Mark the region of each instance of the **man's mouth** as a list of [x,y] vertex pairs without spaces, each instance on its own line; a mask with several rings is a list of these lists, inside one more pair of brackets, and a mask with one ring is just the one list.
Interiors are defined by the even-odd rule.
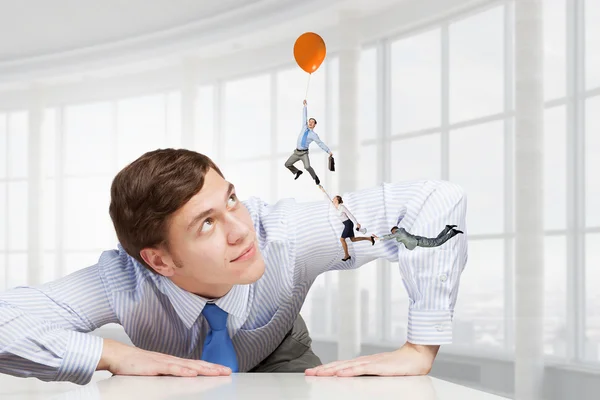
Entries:
[[256,250],[255,242],[252,242],[240,255],[230,261],[231,262],[241,261],[245,261],[252,258],[255,254]]

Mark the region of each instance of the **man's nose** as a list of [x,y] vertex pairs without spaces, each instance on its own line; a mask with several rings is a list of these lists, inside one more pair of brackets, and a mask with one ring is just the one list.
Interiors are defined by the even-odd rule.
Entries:
[[244,241],[247,236],[248,236],[249,232],[249,228],[241,221],[233,217],[229,222],[227,237],[229,244],[237,244]]

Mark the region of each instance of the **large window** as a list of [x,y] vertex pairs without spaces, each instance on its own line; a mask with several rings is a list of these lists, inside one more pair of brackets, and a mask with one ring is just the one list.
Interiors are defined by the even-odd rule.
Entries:
[[428,32],[396,41],[391,44],[391,128],[392,134],[404,133],[439,126],[441,121],[441,83],[441,40],[440,29],[435,29]]
[[11,112],[0,114],[0,163],[4,164],[0,168],[0,231],[0,260],[0,290],[20,285],[27,284],[28,254],[28,180],[28,114],[24,112]]
[[469,260],[461,278],[461,284],[455,312],[455,325],[458,329],[453,335],[453,344],[458,345],[470,346],[475,345],[493,348],[503,347],[505,338],[504,331],[504,276],[505,260],[504,253],[505,239],[487,239],[485,240],[470,240],[469,245]]
[[269,75],[261,75],[253,77],[227,82],[224,89],[224,105],[221,118],[225,140],[225,147],[228,151],[225,155],[227,162],[237,160],[268,156],[271,151],[271,100],[270,96],[271,81]]
[[441,179],[441,140],[439,132],[410,138],[393,140],[391,144],[391,178],[392,182],[397,182],[405,180],[422,179]]
[[567,0],[545,0],[543,6],[544,16],[544,96],[547,101],[565,96],[566,92],[566,14]]
[[462,186],[465,190],[469,199],[469,211],[467,215],[467,226],[470,234],[481,234],[500,233],[504,231],[504,152],[498,149],[503,149],[504,143],[504,125],[503,121],[499,121],[476,126],[454,130],[450,132],[450,157],[449,174],[450,180]]
[[586,110],[585,138],[586,182],[585,186],[586,194],[586,219],[585,224],[589,233],[585,237],[585,247],[586,251],[585,262],[586,319],[585,342],[585,355],[588,360],[596,362],[600,361],[600,319],[598,311],[600,307],[600,291],[596,283],[600,281],[600,233],[600,213],[597,208],[600,203],[600,177],[597,172],[600,168],[600,161],[598,157],[600,150],[600,139],[598,133],[600,129],[600,96],[587,99]]
[[277,151],[291,154],[296,147],[296,142],[302,128],[303,102],[308,83],[307,118],[315,118],[317,122],[314,130],[325,143],[329,145],[328,140],[331,136],[325,110],[325,65],[311,75],[309,80],[309,75],[295,65],[294,67],[277,72],[276,130],[277,144]]
[[490,10],[451,24],[449,28],[449,92],[450,96],[449,107],[450,122],[452,123],[499,113],[503,111],[504,91],[504,50],[503,7],[497,7]]
[[593,0],[585,0],[585,45],[586,75],[586,85],[588,89],[596,88],[600,86],[600,54],[598,51],[600,44],[600,26],[597,21],[600,21],[600,2]]
[[586,226],[600,228],[600,207],[597,206],[600,204],[600,176],[597,171],[600,171],[600,159],[597,154],[600,154],[600,135],[597,133],[600,132],[600,96],[586,100],[585,150],[586,172],[585,178],[586,178],[585,188],[586,198]]

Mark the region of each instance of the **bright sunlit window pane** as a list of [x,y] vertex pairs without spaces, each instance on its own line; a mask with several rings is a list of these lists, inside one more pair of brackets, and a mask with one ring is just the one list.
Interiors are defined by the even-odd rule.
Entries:
[[9,114],[8,121],[8,175],[12,178],[25,178],[28,174],[28,112],[17,112]]
[[392,134],[402,133],[439,126],[441,122],[441,33],[440,28],[393,42],[391,46],[391,124]]
[[470,240],[469,245],[469,260],[461,276],[461,280],[455,312],[453,344],[460,346],[478,346],[492,348],[499,348],[503,346],[504,340],[504,270],[505,266],[504,251],[504,239],[496,239],[492,240]]
[[358,93],[358,132],[357,136],[359,141],[371,139],[375,139],[377,135],[377,68],[377,52],[376,48],[370,48],[361,51],[359,64]]
[[[165,147],[178,148],[182,147],[182,120],[181,97],[181,92],[171,92],[166,95],[166,130],[167,128]],[[192,142],[189,147],[185,146],[186,148],[193,149],[193,137]]]
[[333,57],[327,60],[326,59],[327,76],[326,81],[328,102],[327,107],[328,131],[325,136],[328,146],[333,147],[338,145],[340,136],[339,127],[339,57]]
[[8,221],[7,220],[7,209],[6,211],[7,203],[7,183],[0,181],[0,251],[3,251],[7,249],[7,243],[6,230]]
[[258,197],[267,202],[271,202],[271,161],[267,159],[258,161],[233,163],[221,168],[226,180],[235,185],[237,195],[240,200],[245,200],[251,197]]
[[8,182],[8,229],[8,247],[9,251],[23,251],[27,249],[28,245],[28,184],[26,181]]
[[69,251],[80,251],[96,249],[113,248],[115,244],[112,240],[114,229],[108,212],[110,201],[110,186],[113,178],[105,177],[91,177],[87,178],[65,178],[65,210],[69,210],[65,214],[65,248]]
[[64,134],[65,146],[64,168],[67,175],[111,174],[115,168],[113,155],[116,151],[114,137],[113,104],[108,102],[69,106],[65,108]]
[[391,150],[391,178],[392,182],[397,182],[416,179],[441,179],[441,139],[439,133],[416,137],[404,139],[397,139],[392,141]]
[[544,143],[544,195],[545,199],[544,208],[545,217],[544,222],[545,229],[566,229],[566,167],[566,111],[564,106],[545,110]]
[[6,169],[7,165],[6,159],[7,161],[7,118],[6,114],[0,114],[0,179],[6,178],[7,173]]
[[544,239],[544,267],[545,289],[545,305],[544,314],[545,318],[544,329],[544,345],[545,353],[562,357],[566,357],[566,247],[567,245],[565,236],[546,236]]
[[[277,152],[292,152],[296,147],[297,136],[302,132],[302,124],[303,102],[308,80],[308,74],[296,66],[295,67],[279,71],[277,75],[277,100],[276,104],[277,114]],[[329,145],[328,140],[330,136],[329,127],[330,125],[325,117],[325,69],[321,68],[310,76],[309,94],[307,101],[307,118],[314,118],[318,121],[314,130],[325,143]],[[320,151],[315,143],[310,150]]]
[[28,258],[27,253],[20,253],[10,254],[9,252],[8,257],[7,266],[6,270],[7,274],[6,279],[6,287],[9,289],[19,286],[23,286],[28,284]]
[[50,178],[50,177],[54,177],[56,165],[56,143],[57,139],[56,134],[56,109],[46,109],[44,112],[44,116],[43,123],[41,128],[42,144],[41,150],[42,154],[43,176]]
[[7,254],[0,252],[0,292],[4,291],[7,289],[6,282],[6,255]]
[[216,158],[215,139],[215,127],[214,114],[215,110],[214,97],[214,86],[203,86],[198,89],[197,98],[197,109],[196,122],[197,134],[195,144],[195,150],[210,157],[213,161],[217,162]]
[[67,275],[77,271],[96,264],[100,258],[101,252],[95,251],[88,252],[67,252],[65,255],[65,274]]
[[600,24],[597,22],[600,21],[600,2],[596,0],[586,0],[585,5],[585,27],[586,31],[585,40],[586,80],[586,85],[588,89],[591,89],[600,86]]
[[566,0],[545,0],[543,4],[544,16],[544,94],[545,100],[549,100],[565,96],[566,92]]
[[163,94],[127,99],[118,102],[118,135],[117,140],[118,144],[117,149],[118,164],[120,169],[134,161],[146,152],[165,147],[166,143],[166,111],[165,103],[166,99]]
[[468,198],[469,208],[467,215],[467,226],[470,234],[486,234],[503,232],[504,226],[504,154],[503,121],[498,121],[456,130],[450,132],[450,161],[449,180],[463,187]]
[[56,275],[56,270],[55,259],[56,257],[54,252],[45,252],[42,261],[42,270],[40,276],[40,283],[43,284],[50,282],[58,278]]
[[585,271],[586,293],[586,333],[585,356],[589,361],[600,362],[600,313],[597,311],[600,310],[600,290],[598,284],[600,281],[600,251],[597,250],[600,248],[600,234],[595,233],[593,234],[587,234],[585,243],[586,253],[586,267]]
[[45,179],[43,186],[41,216],[41,226],[38,228],[42,230],[42,241],[44,250],[54,250],[56,246],[56,183],[54,179]]
[[[271,83],[269,75],[260,75],[240,80],[227,82],[224,91],[224,109],[221,114],[222,122],[222,131],[225,135],[225,147],[227,151],[225,156],[228,161],[263,156],[270,154],[271,126],[271,101],[270,97]],[[295,137],[301,128],[297,127]],[[298,102],[302,106],[302,97]],[[298,126],[302,123],[299,118]],[[300,112],[298,118],[302,117]]]
[[586,115],[585,156],[586,168],[585,177],[586,183],[585,187],[586,197],[586,223],[588,227],[596,227],[600,226],[600,207],[597,206],[600,204],[600,176],[597,171],[600,171],[600,157],[597,156],[600,152],[600,96],[586,100]]
[[504,28],[503,7],[496,7],[490,10],[480,13],[450,25],[449,30],[450,96],[449,104],[450,122],[452,123],[498,113],[503,110],[504,90]]
[[[320,201],[326,198],[318,188],[308,172],[304,168],[302,161],[299,161],[293,165],[304,173],[295,181],[294,176],[284,165],[288,158],[286,157],[277,159],[277,199],[288,198],[294,198],[298,201]],[[326,173],[326,163],[327,153],[322,152],[315,152],[310,155],[310,164],[319,178],[324,182],[324,177]]]
[[377,178],[378,163],[379,161],[377,155],[377,147],[374,143],[373,145],[363,146],[359,147],[359,153],[358,162],[356,166],[358,178],[356,181],[356,190],[359,190],[373,187],[381,183]]

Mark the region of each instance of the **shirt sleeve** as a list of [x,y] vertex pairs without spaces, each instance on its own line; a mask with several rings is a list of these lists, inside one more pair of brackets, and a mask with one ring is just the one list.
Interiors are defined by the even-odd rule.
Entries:
[[376,259],[382,258],[397,264],[409,298],[408,341],[415,344],[447,344],[452,342],[452,320],[458,292],[460,277],[467,260],[466,217],[466,196],[461,187],[447,181],[412,181],[398,184],[383,184],[375,188],[343,194],[344,201],[355,213],[369,233],[384,232],[397,225],[416,235],[435,237],[446,224],[453,224],[466,233],[458,235],[439,247],[409,250],[393,241],[377,242],[373,246],[367,240],[348,244],[351,260],[343,262],[343,250],[338,238],[344,226],[338,220],[329,216],[323,203],[298,203],[289,222],[295,227],[295,267],[307,281],[311,282],[321,273],[332,270],[354,269]]
[[303,128],[307,126],[308,122],[307,117],[307,106],[305,105],[304,104],[303,109],[302,120]]
[[69,381],[81,385],[89,383],[96,369],[101,357],[103,346],[103,338],[88,333],[108,323],[119,323],[110,305],[105,288],[99,273],[98,264],[76,272],[61,279],[39,287],[19,287],[0,294],[0,373],[21,377],[35,377],[44,381]]
[[312,135],[313,136],[312,138],[314,142],[318,144],[321,149],[327,153],[330,153],[330,150],[327,145],[324,144],[316,133],[313,130]]

